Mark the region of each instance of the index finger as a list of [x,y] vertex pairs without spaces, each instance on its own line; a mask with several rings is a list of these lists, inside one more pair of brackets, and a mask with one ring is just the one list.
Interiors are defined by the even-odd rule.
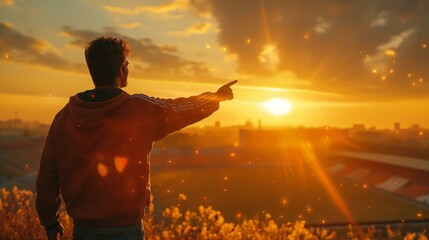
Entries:
[[238,82],[238,80],[234,80],[222,86],[223,87],[229,87],[233,85]]

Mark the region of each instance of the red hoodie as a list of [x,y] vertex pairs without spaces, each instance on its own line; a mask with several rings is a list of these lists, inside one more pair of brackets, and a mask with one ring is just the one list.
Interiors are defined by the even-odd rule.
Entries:
[[200,95],[187,98],[169,99],[152,98],[142,94],[131,95],[122,91],[118,96],[101,102],[84,101],[77,95],[70,97],[69,103],[55,116],[46,140],[41,159],[40,167],[37,179],[37,189],[36,208],[42,225],[47,226],[55,223],[58,219],[58,210],[61,203],[60,194],[64,200],[68,214],[74,219],[75,224],[91,226],[126,226],[138,223],[144,214],[144,209],[148,204],[150,193],[149,167],[150,163],[149,156],[153,142],[158,140],[173,132],[207,117],[219,108],[219,104],[216,93],[204,93]]

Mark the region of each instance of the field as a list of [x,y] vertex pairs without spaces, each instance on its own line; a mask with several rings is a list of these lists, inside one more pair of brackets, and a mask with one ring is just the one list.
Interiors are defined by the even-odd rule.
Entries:
[[[151,176],[152,190],[154,197],[154,221],[149,213],[145,220],[147,231],[152,237],[161,236],[172,239],[183,238],[193,238],[212,235],[227,239],[253,237],[258,234],[263,237],[308,236],[316,236],[316,239],[330,239],[326,233],[318,232],[308,232],[313,228],[304,228],[301,219],[308,224],[333,224],[351,221],[350,216],[356,221],[387,221],[407,219],[428,219],[429,211],[415,205],[410,202],[332,175],[325,174],[323,162],[312,162],[299,157],[300,161],[286,160],[265,165],[247,164],[224,166],[207,166],[189,167],[174,165],[159,165],[158,159],[153,159]],[[4,189],[0,197],[3,203],[0,208],[0,222],[7,224],[0,228],[0,239],[42,239],[43,231],[38,223],[37,216],[34,209],[34,195],[27,191],[14,190],[8,194]],[[37,167],[43,141],[32,140],[28,141],[1,142],[0,147],[0,171],[5,180],[34,172]],[[415,228],[398,228],[402,233],[391,239],[402,239],[409,231],[425,236],[425,226],[419,226]],[[72,225],[70,219],[62,213],[62,220],[66,227],[66,236],[70,237]],[[369,228],[365,233],[369,239],[377,239]],[[182,215],[176,220],[177,215],[165,213],[179,210]],[[349,236],[350,232],[341,232],[337,229],[338,236]],[[187,221],[187,210],[191,210],[191,220]],[[385,238],[386,231],[379,233]],[[383,223],[383,228],[386,229],[387,225]],[[188,229],[181,232],[177,229]],[[218,215],[223,217],[211,218]]]
[[[245,218],[260,217],[268,213],[278,222],[304,220],[310,224],[328,224],[346,222],[350,222],[340,207],[339,200],[332,195],[323,184],[319,177],[308,169],[303,168],[274,166],[266,167],[236,167],[224,168],[220,167],[194,168],[161,168],[153,169],[151,179],[156,208],[154,214],[159,215],[164,208],[179,204],[179,206],[195,210],[199,205],[210,206],[221,211],[227,220],[233,222],[239,222]],[[356,184],[347,180],[328,176],[333,188],[338,194],[353,217],[355,221],[379,221],[426,218],[429,214],[429,210],[420,208],[402,200]],[[179,194],[186,195],[186,200],[178,199]]]
[[[347,179],[343,179],[324,173],[330,183],[328,187],[322,179],[316,168],[302,161],[296,161],[290,160],[285,163],[264,166],[248,165],[222,167],[218,166],[181,167],[173,165],[161,167],[157,165],[157,159],[153,159],[151,176],[152,190],[155,200],[155,214],[159,217],[165,208],[178,204],[187,209],[197,210],[199,205],[211,206],[215,209],[220,210],[227,220],[231,222],[239,222],[246,218],[264,217],[267,212],[278,222],[304,220],[310,224],[349,222],[339,204],[338,199],[331,190],[335,191],[356,221],[377,221],[428,218],[429,210],[421,208],[401,199],[354,183]],[[17,141],[7,141],[0,143],[0,175],[7,178],[22,175],[36,170],[43,141],[32,140],[23,142]],[[186,195],[186,201],[178,199],[180,194]],[[320,164],[323,172],[323,164]]]
[[9,179],[27,174],[33,171],[37,171],[39,163],[40,156],[43,148],[44,139],[40,138],[28,138],[12,137],[8,137],[0,136],[0,178]]

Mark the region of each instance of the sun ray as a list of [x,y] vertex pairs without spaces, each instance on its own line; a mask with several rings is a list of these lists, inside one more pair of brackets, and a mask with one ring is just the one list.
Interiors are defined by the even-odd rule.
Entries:
[[[311,148],[303,146],[301,150],[303,158],[315,174],[317,178],[322,184],[325,190],[328,194],[332,201],[337,205],[339,209],[347,220],[350,225],[356,225],[357,222],[347,204],[332,182],[330,178],[321,165],[319,159]],[[358,234],[362,234],[362,230],[358,225],[356,230],[357,230]]]
[[264,30],[265,39],[266,43],[270,43],[271,41],[271,39],[268,25],[267,20],[265,6],[264,0],[260,0],[261,15],[262,17],[263,22]]
[[[318,158],[311,145],[299,136],[293,134],[284,139],[279,146],[282,150],[282,163],[285,176],[289,175],[291,171],[296,171],[296,174],[301,177],[303,182],[311,181],[310,175],[314,174],[314,176],[321,184],[331,200],[338,208],[347,221],[348,224],[355,225],[357,222],[346,202],[341,195],[327,173],[324,171],[324,167],[320,163],[320,159]],[[363,232],[357,225],[356,229],[359,235]],[[308,189],[308,191],[314,191],[314,189]]]

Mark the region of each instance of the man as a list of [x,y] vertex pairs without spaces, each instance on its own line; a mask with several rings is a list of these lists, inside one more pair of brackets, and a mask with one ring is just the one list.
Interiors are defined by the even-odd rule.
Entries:
[[61,202],[60,193],[65,203],[68,214],[74,219],[73,239],[123,239],[142,239],[144,234],[140,223],[150,198],[149,157],[153,142],[161,139],[171,133],[207,117],[219,108],[219,101],[232,100],[233,94],[230,86],[238,81],[233,81],[219,88],[216,93],[205,93],[187,98],[169,99],[159,99],[140,94],[130,95],[120,88],[127,86],[129,46],[123,40],[109,37],[100,37],[89,43],[85,51],[85,57],[95,88],[73,95],[64,108],[59,111],[53,121],[45,143],[37,179],[37,192],[36,207],[41,224],[46,228],[48,239],[55,239],[63,234],[63,228],[58,219],[58,212]]

